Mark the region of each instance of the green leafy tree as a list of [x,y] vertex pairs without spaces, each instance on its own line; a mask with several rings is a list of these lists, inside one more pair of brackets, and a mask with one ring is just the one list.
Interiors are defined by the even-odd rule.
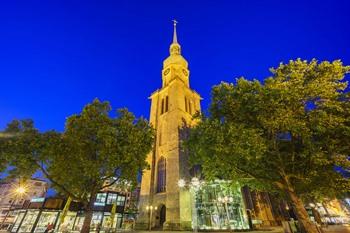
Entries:
[[136,181],[137,173],[147,167],[146,156],[152,146],[154,132],[145,119],[137,119],[125,109],[118,110],[116,117],[110,117],[111,108],[108,102],[101,102],[96,99],[90,104],[86,105],[81,113],[67,118],[64,132],[60,133],[52,131],[42,133],[35,129],[30,121],[15,122],[10,124],[7,131],[16,132],[17,136],[7,140],[4,151],[10,157],[15,168],[12,172],[24,176],[28,176],[39,169],[51,182],[54,188],[63,193],[84,204],[85,208],[85,218],[81,232],[89,233],[92,216],[92,210],[97,193],[119,181]]
[[350,112],[349,95],[346,91],[347,83],[344,78],[350,69],[339,61],[318,63],[315,59],[310,62],[298,60],[281,65],[276,69],[271,69],[272,76],[266,79],[264,83],[255,80],[249,81],[243,78],[238,79],[236,84],[222,83],[212,88],[212,98],[208,116],[202,116],[202,121],[190,131],[189,139],[185,142],[193,163],[202,164],[204,174],[208,178],[219,178],[239,180],[242,184],[246,184],[272,191],[278,191],[289,199],[298,218],[302,229],[307,232],[314,233],[318,232],[315,225],[311,222],[304,207],[307,201],[325,197],[333,197],[349,190],[350,186],[349,180],[339,170],[349,171],[350,167],[349,157],[350,147]]

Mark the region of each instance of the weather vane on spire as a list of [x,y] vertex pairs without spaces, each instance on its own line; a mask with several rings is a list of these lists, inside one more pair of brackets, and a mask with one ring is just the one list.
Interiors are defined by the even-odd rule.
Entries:
[[173,21],[174,29],[173,39],[173,43],[177,43],[176,44],[178,43],[177,40],[176,26],[178,22],[174,19],[175,20],[171,20]]
[[173,21],[174,27],[176,27],[176,25],[178,22],[178,20],[177,22],[174,18],[172,21]]

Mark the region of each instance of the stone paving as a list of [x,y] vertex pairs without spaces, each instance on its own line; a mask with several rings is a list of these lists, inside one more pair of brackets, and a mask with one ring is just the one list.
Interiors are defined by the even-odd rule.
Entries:
[[[326,233],[350,233],[350,226],[336,225],[338,226],[330,226],[322,228],[323,232]],[[129,231],[118,231],[118,233],[195,233],[192,231],[150,231],[131,231],[127,230]],[[283,228],[281,227],[273,227],[275,228],[270,228],[262,230],[251,231],[247,231],[247,233],[283,233]],[[1,230],[0,229],[0,233],[9,233],[9,232]],[[217,231],[214,233],[228,233],[228,231],[224,232],[217,232]],[[210,232],[204,232],[207,233],[212,233]],[[96,232],[91,232],[94,233]]]

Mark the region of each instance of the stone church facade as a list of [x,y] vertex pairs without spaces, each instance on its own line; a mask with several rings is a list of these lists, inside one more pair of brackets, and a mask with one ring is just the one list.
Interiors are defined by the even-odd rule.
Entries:
[[189,83],[189,74],[188,63],[181,54],[181,47],[177,40],[176,25],[174,21],[174,32],[172,44],[170,46],[170,55],[163,61],[162,80],[162,88],[151,94],[150,98],[151,102],[150,123],[156,130],[156,141],[152,152],[148,155],[147,161],[152,168],[143,172],[141,187],[139,206],[139,213],[137,226],[140,228],[148,228],[150,215],[150,207],[154,208],[151,222],[153,228],[160,227],[164,229],[189,229],[191,226],[191,214],[190,196],[188,191],[182,191],[178,186],[179,179],[185,179],[189,178],[189,169],[187,155],[183,153],[180,147],[181,135],[181,129],[185,126],[191,126],[195,124],[192,118],[195,113],[200,110],[200,102],[201,98],[198,93],[191,89]]
[[[193,126],[197,123],[193,118],[194,113],[201,111],[200,104],[201,98],[199,94],[190,88],[188,63],[181,53],[181,47],[177,40],[176,21],[174,21],[174,29],[173,40],[169,49],[170,55],[163,61],[162,78],[162,87],[151,94],[149,98],[151,100],[150,123],[156,130],[156,138],[153,150],[147,157],[147,161],[151,168],[143,171],[138,209],[139,213],[136,226],[139,229],[146,229],[183,230],[197,229],[202,230],[216,230],[235,229],[246,230],[250,228],[252,217],[261,219],[263,225],[277,225],[276,219],[273,215],[271,203],[266,201],[256,201],[249,191],[243,192],[239,185],[232,189],[229,181],[206,182],[198,189],[179,187],[179,180],[186,181],[191,181],[190,168],[188,162],[188,156],[181,148],[181,141],[186,134],[186,128]],[[260,207],[257,212],[248,204],[253,200],[252,204]],[[221,202],[225,196],[231,203]]]

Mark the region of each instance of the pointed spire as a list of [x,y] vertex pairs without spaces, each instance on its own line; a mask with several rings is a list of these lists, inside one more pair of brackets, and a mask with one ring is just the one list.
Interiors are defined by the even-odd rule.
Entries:
[[171,45],[170,46],[170,54],[173,55],[177,55],[181,54],[181,47],[178,43],[177,38],[176,26],[178,22],[176,20],[172,20],[173,22],[174,28],[173,37],[173,41]]
[[177,41],[177,37],[176,26],[178,22],[174,19],[173,21],[172,19],[174,27],[173,38],[173,43],[177,43],[175,44],[179,43]]

